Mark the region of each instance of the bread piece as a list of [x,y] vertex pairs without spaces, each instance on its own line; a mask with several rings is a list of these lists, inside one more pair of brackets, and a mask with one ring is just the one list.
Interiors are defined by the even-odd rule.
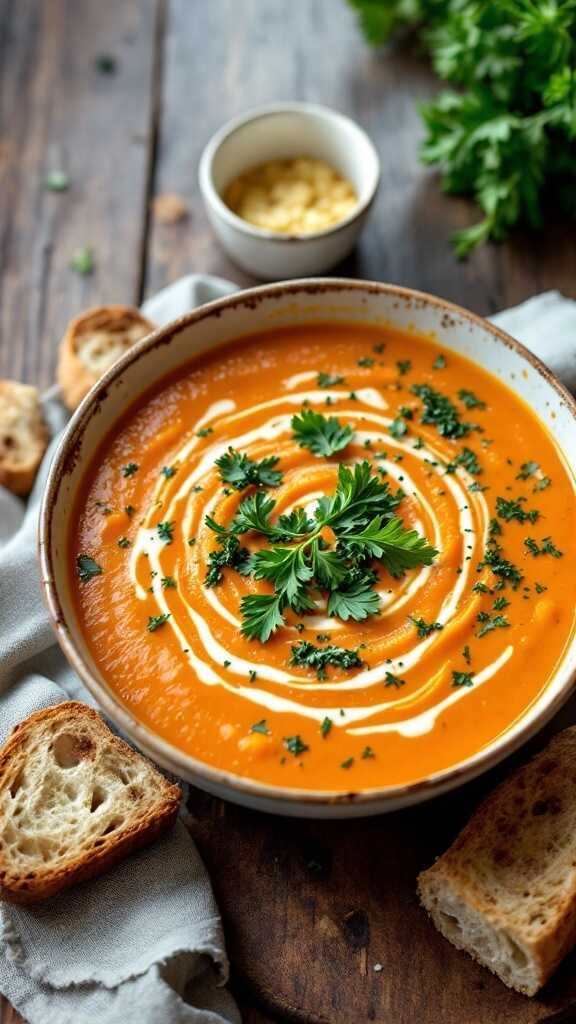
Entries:
[[24,496],[30,491],[43,455],[48,443],[48,431],[43,419],[38,390],[34,387],[9,380],[0,380],[0,483],[17,495]]
[[465,950],[509,986],[531,997],[538,991],[576,941],[576,727],[561,732],[539,756],[511,776],[484,801],[450,849],[419,877],[419,896],[440,932],[459,949]]
[[168,782],[152,765],[112,733],[93,709],[72,700],[35,713],[16,727],[0,752],[0,897],[18,903],[33,903],[51,896],[76,883],[104,872],[130,853],[151,842],[176,820],[181,794],[179,787]]
[[156,328],[134,308],[117,305],[92,308],[71,321],[60,345],[57,377],[65,404],[72,412],[100,377],[132,346]]

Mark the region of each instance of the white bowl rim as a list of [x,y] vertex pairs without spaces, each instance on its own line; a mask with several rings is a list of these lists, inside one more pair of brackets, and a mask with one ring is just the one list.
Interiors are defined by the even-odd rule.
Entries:
[[[374,787],[357,791],[299,789],[295,787],[278,787],[208,765],[167,742],[132,715],[127,707],[92,674],[66,623],[56,584],[51,552],[52,514],[57,502],[59,488],[86,424],[105,397],[111,384],[150,350],[165,344],[187,327],[239,304],[252,308],[257,300],[306,293],[313,295],[329,291],[357,291],[362,294],[387,294],[400,300],[432,305],[486,331],[526,360],[555,391],[576,421],[576,400],[546,365],[520,342],[485,318],[447,300],[412,288],[358,279],[319,277],[266,284],[238,291],[203,305],[159,328],[130,348],[102,377],[83,400],[69,421],[51,464],[40,508],[38,542],[42,589],[59,643],[68,660],[104,712],[153,760],[175,774],[211,792],[226,791],[241,795],[237,802],[253,801],[253,806],[273,806],[276,813],[298,814],[298,805],[321,811],[344,805],[363,809],[362,814],[380,813],[384,810],[427,800],[473,779],[510,755],[541,729],[563,705],[576,688],[576,672],[570,672],[561,688],[533,721],[523,723],[520,717],[515,734],[506,731],[482,749],[463,761],[410,783]],[[576,646],[576,635],[569,643]]]
[[[381,165],[379,155],[369,135],[357,121],[345,114],[329,107],[304,101],[282,101],[253,107],[231,119],[215,132],[204,148],[199,161],[198,178],[201,190],[206,202],[232,227],[253,238],[293,245],[299,242],[304,243],[334,235],[348,226],[364,214],[374,201],[381,179]],[[244,125],[274,114],[289,112],[315,115],[336,123],[351,125],[362,136],[373,157],[375,170],[373,181],[366,195],[347,216],[333,225],[319,231],[304,234],[279,232],[258,227],[240,217],[231,210],[223,200],[214,184],[213,175],[213,163],[217,153],[223,143]]]

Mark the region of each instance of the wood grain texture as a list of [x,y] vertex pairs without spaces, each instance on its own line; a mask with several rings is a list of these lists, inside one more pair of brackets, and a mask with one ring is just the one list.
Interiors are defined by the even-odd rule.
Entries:
[[236,808],[196,792],[189,801],[195,818],[192,831],[211,875],[223,916],[235,982],[276,1019],[304,1024],[358,1024],[367,1020],[382,1024],[572,1024],[576,1021],[576,954],[572,954],[540,997],[530,1000],[506,989],[498,979],[447,943],[435,930],[415,898],[415,877],[451,842],[481,795],[503,775],[501,771],[435,803],[377,818],[343,823],[284,820]]
[[354,254],[335,273],[398,283],[437,293],[485,314],[520,301],[537,291],[554,288],[576,295],[576,240],[574,230],[556,225],[537,237],[520,234],[508,245],[483,247],[466,264],[457,261],[448,241],[453,231],[479,219],[473,203],[443,196],[436,175],[420,165],[417,152],[422,130],[416,104],[438,90],[437,81],[413,47],[402,45],[374,54],[362,41],[352,12],[342,0],[298,0],[297,4],[272,0],[228,0],[170,0],[163,53],[162,105],[153,189],[156,194],[176,192],[186,200],[191,215],[173,227],[152,222],[144,287],[147,293],[191,270],[218,273],[245,285],[257,282],[231,264],[219,247],[208,224],[196,179],[198,158],[210,135],[228,119],[254,105],[277,100],[302,99],[327,104],[352,115],[368,130],[380,152],[383,172],[382,185],[372,217]]
[[[44,385],[52,383],[57,344],[70,317],[89,305],[119,301],[136,302],[139,293],[149,165],[154,56],[157,45],[157,0],[7,0],[0,0],[0,373]],[[95,272],[84,278],[68,267],[73,256],[83,246],[94,247]],[[44,178],[52,170],[63,170],[71,180],[70,190],[58,194],[45,190]],[[116,61],[115,74],[99,73],[94,63],[99,54],[112,54]]]
[[[354,115],[372,135],[383,161],[383,181],[375,210],[355,254],[336,272],[409,285],[442,295],[487,314],[550,287],[576,296],[576,242],[574,230],[556,224],[541,235],[518,234],[507,246],[482,248],[466,263],[457,263],[448,241],[453,230],[474,222],[478,215],[471,203],[442,196],[435,175],[420,166],[417,153],[421,129],[415,104],[434,93],[438,85],[417,52],[403,45],[375,55],[365,45],[343,0],[85,0],[0,0],[0,372],[45,385],[52,380],[57,342],[68,319],[89,303],[134,302],[190,270],[216,273],[246,284],[254,282],[226,260],[208,225],[196,181],[198,156],[210,136],[225,120],[255,104],[282,99],[304,99],[327,104]],[[513,993],[438,936],[415,901],[415,876],[450,842],[480,796],[494,783],[494,775],[448,798],[387,817],[341,824],[276,819],[235,808],[193,790],[190,800],[195,835],[207,863],[222,908],[233,966],[232,985],[247,1024],[289,1021],[329,1024],[576,1024],[576,956],[571,956],[542,997],[531,1001]],[[190,216],[174,225],[160,224],[151,213],[148,198],[172,192],[184,197]],[[76,248],[93,245],[97,263],[93,276],[81,279],[67,266]],[[60,195],[44,191],[44,173],[57,167],[71,175],[71,190]],[[98,75],[93,60],[100,53],[113,53],[118,63],[115,75]],[[19,1024],[20,1018],[4,1002],[0,1007],[1,1024]]]

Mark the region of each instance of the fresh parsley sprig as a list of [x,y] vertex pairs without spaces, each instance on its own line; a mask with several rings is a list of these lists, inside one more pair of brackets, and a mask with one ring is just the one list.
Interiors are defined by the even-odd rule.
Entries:
[[[217,535],[224,556],[227,544],[232,544],[234,558],[239,535],[253,531],[272,541],[271,547],[261,547],[242,567],[256,578],[273,584],[275,593],[244,596],[241,605],[243,619],[242,632],[250,638],[266,642],[275,630],[284,623],[284,613],[289,607],[299,615],[315,608],[315,592],[328,592],[328,614],[361,621],[378,610],[380,597],[372,587],[378,577],[368,564],[376,560],[395,577],[416,566],[431,564],[437,552],[416,531],[407,529],[394,513],[402,497],[402,492],[391,493],[388,484],[372,473],[370,464],[366,461],[350,467],[340,464],[335,494],[319,499],[312,521],[301,508],[272,520],[275,500],[260,491],[244,498],[228,529],[207,516],[206,523]],[[336,539],[331,547],[326,538],[327,527]],[[220,559],[212,557],[217,571],[221,568]]]

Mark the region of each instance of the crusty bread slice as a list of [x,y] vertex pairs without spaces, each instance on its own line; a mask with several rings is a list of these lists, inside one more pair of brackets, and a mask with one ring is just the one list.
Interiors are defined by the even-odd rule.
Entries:
[[110,305],[87,310],[70,322],[60,345],[57,377],[65,404],[73,411],[99,378],[132,346],[155,329],[154,325],[133,308],[120,305]]
[[440,932],[459,949],[465,950],[509,986],[531,997],[538,991],[576,941],[576,727],[560,732],[540,755],[511,776],[483,802],[450,849],[419,877],[419,896]]
[[133,851],[151,842],[176,819],[181,795],[179,787],[170,783],[147,761],[114,735],[94,710],[78,702],[68,701],[33,714],[16,727],[0,752],[0,896],[16,903],[32,903],[45,899],[78,882],[102,873]]
[[0,483],[17,495],[24,496],[30,491],[39,465],[48,443],[48,432],[44,422],[37,388],[9,380],[0,380]]

